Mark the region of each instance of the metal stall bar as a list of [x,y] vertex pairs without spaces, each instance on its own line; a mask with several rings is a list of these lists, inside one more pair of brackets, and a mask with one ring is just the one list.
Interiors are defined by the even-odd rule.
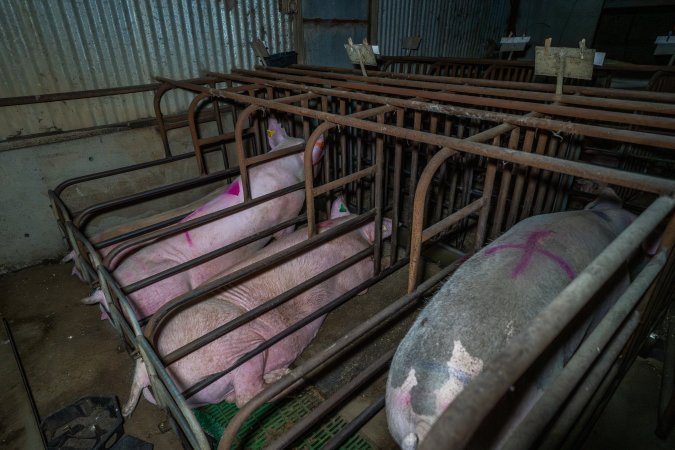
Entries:
[[268,237],[277,232],[292,226],[298,225],[306,220],[306,215],[301,215],[297,217],[274,226],[263,231],[238,241],[202,255],[140,280],[122,288],[123,292],[127,295],[181,272],[189,269],[251,243],[263,238]]
[[[290,69],[272,68],[263,68],[255,71],[236,69],[232,72],[253,76],[257,75],[262,76],[277,77],[281,74],[302,76],[302,78],[295,77],[295,81],[306,82],[318,78],[324,79],[357,81],[369,84],[376,84],[388,86],[418,89],[487,96],[543,102],[553,102],[564,104],[600,108],[647,112],[670,115],[675,114],[675,104],[592,97],[585,97],[581,95],[565,95],[558,97],[553,94],[520,90],[444,83],[442,79],[437,79],[433,82],[408,80],[393,80],[389,78],[367,77]],[[211,75],[217,76],[216,72]]]
[[287,328],[257,346],[237,359],[234,363],[225,370],[215,373],[199,382],[187,389],[182,393],[185,398],[188,398],[257,355],[314,321],[331,312],[353,298],[360,292],[370,287],[395,271],[401,268],[405,265],[405,261],[399,261],[398,263],[333,300],[307,316],[299,320]]
[[287,448],[296,440],[308,431],[311,427],[315,425],[323,418],[330,413],[347,399],[351,397],[366,383],[370,381],[377,375],[383,371],[390,363],[396,350],[394,349],[386,352],[379,358],[360,373],[348,383],[343,386],[330,397],[321,403],[318,407],[302,418],[289,430],[267,447],[267,450],[281,450]]
[[[446,114],[491,121],[501,123],[509,123],[519,126],[540,128],[558,132],[562,132],[623,142],[675,149],[675,140],[672,136],[636,131],[618,129],[594,125],[589,125],[542,118],[536,116],[520,116],[512,114],[480,110],[443,104],[432,103],[411,99],[403,99],[343,90],[332,89],[306,85],[300,85],[270,80],[256,79],[261,83],[280,88],[290,88],[312,92],[322,95],[335,96],[373,103],[385,104],[402,108]],[[426,93],[422,91],[403,90],[407,96],[424,98],[434,101],[444,100],[442,93]],[[250,78],[236,75],[222,75],[228,79],[243,80]],[[392,90],[388,89],[386,93],[403,95],[400,89]],[[357,90],[370,90],[370,86],[362,85]],[[503,101],[502,107],[508,109],[509,101]]]
[[[639,125],[652,128],[675,129],[675,119],[669,117],[640,115],[621,112],[574,107],[557,104],[548,104],[449,93],[444,91],[422,91],[418,88],[414,89],[399,87],[394,88],[372,84],[335,81],[328,79],[286,75],[282,78],[291,81],[316,83],[357,90],[365,90],[386,93],[393,89],[398,94],[426,98],[433,100],[443,100],[448,102],[531,112],[537,112],[557,116],[578,118],[616,123]],[[276,78],[280,75],[270,73],[266,75],[266,71],[239,71],[247,76],[270,77]],[[668,106],[666,110],[672,112],[672,107]]]
[[[561,373],[545,390],[544,394],[510,436],[505,448],[513,450],[518,449],[529,448],[558,411],[568,396],[609,342],[615,332],[637,306],[638,302],[665,265],[666,259],[666,252],[662,251],[655,255],[622,295],[600,323],[584,341]],[[628,337],[626,336],[621,346],[617,350],[617,354],[622,349]]]
[[649,234],[671,211],[675,205],[675,199],[668,197],[659,197],[558,295],[537,317],[527,329],[513,338],[506,346],[458,396],[438,419],[420,446],[420,450],[440,448],[462,448],[485,416],[507,390],[525,371],[583,307],[587,301],[609,278],[621,265],[625,256],[634,251]]
[[[373,71],[367,71],[368,78],[380,77],[397,79],[427,81],[436,81],[441,80],[445,83],[523,90],[547,92],[555,92],[555,85],[548,83],[533,83],[509,81],[489,80],[428,75],[412,75]],[[562,94],[596,96],[606,98],[616,98],[675,103],[675,94],[658,92],[593,87],[564,85]],[[349,73],[359,75],[359,71],[321,66],[301,65],[293,65],[289,68],[314,71],[325,73]]]
[[[250,201],[251,195],[248,166],[258,164],[275,159],[277,159],[275,152],[259,155],[248,158],[245,152],[243,143],[244,123],[249,122],[250,116],[260,108],[254,105],[250,105],[242,111],[235,125],[235,134],[236,148],[241,175],[241,181],[244,198],[244,202]],[[275,100],[280,103],[290,103],[312,99],[318,96],[312,93],[305,93],[303,94],[293,95]],[[302,148],[301,144],[291,147],[297,150]],[[278,152],[287,152],[285,149]],[[209,95],[207,92],[203,95]]]
[[250,207],[304,188],[301,182],[286,188],[256,198],[247,203],[240,203],[224,209],[195,218],[188,221],[170,226],[129,240],[117,246],[105,257],[104,264],[106,267],[110,267],[115,258],[125,250],[158,238],[164,237],[179,233],[233,214]]
[[[166,93],[177,88],[178,86],[166,82],[159,77],[156,78],[160,83],[155,91],[153,101],[153,105],[157,122],[157,126],[159,130],[165,152],[165,157],[171,157],[171,151],[167,133],[169,130],[183,127],[188,125],[180,121],[186,114],[182,114],[174,118],[174,123],[167,124],[167,117],[162,113],[161,104],[162,99]],[[195,84],[209,85],[215,87],[216,80],[212,78],[196,78],[183,81]],[[245,92],[252,86],[240,86],[236,87],[228,86],[226,89],[236,92]],[[213,112],[216,119],[220,124],[219,116],[220,110]]]
[[323,447],[324,450],[332,450],[337,449],[376,415],[379,411],[383,409],[385,405],[385,396],[383,395],[365,409],[351,422],[328,441]]
[[151,329],[147,333],[151,341],[156,344],[158,337],[158,333],[161,329],[165,321],[179,310],[189,305],[196,299],[215,292],[223,287],[231,285],[240,280],[292,257],[303,253],[308,250],[356,228],[374,218],[374,210],[347,221],[307,240],[288,248],[265,259],[254,263],[241,269],[205,283],[190,291],[175,298],[158,310],[154,315]]
[[91,215],[97,212],[111,209],[118,206],[122,206],[136,203],[153,198],[180,191],[188,187],[194,187],[206,184],[223,179],[238,173],[238,168],[227,169],[210,174],[154,188],[144,191],[93,205],[79,212],[73,214],[75,217],[74,222],[76,226],[81,227]]
[[[433,145],[449,147],[467,153],[499,159],[542,169],[551,170],[569,175],[591,178],[608,183],[655,193],[669,195],[675,191],[675,181],[622,171],[571,161],[561,160],[545,155],[530,154],[481,143],[471,142],[447,136],[433,134],[425,132],[399,128],[394,126],[379,124],[368,121],[288,105],[280,104],[262,99],[250,99],[250,102],[270,109],[307,116],[345,126],[352,127],[405,139],[414,140]],[[242,95],[213,90],[213,94],[236,100],[244,100]]]
[[405,295],[357,326],[352,329],[325,350],[297,367],[277,382],[269,386],[246,404],[229,423],[219,443],[218,450],[227,450],[231,448],[237,431],[254,411],[264,403],[276,397],[282,393],[287,393],[291,388],[296,387],[307,376],[321,367],[326,363],[339,355],[360,338],[374,332],[394,318],[415,306],[426,293],[458,268],[461,263],[455,262],[446,267],[420,285],[413,293]]
[[285,303],[300,294],[339,273],[369,256],[373,253],[372,249],[367,249],[354,255],[328,270],[310,279],[250,310],[193,341],[182,346],[161,358],[163,362],[166,366],[170,365],[191,353],[197,349],[202,347],[229,333],[239,327],[270,311],[280,305]]
[[162,402],[163,405],[170,410],[171,414],[177,421],[181,429],[185,434],[191,446],[195,449],[209,449],[210,445],[200,425],[191,409],[184,402],[176,401],[180,396],[180,391],[166,371],[155,371],[154,368],[161,365],[151,346],[142,334],[137,337],[137,346],[144,360],[149,363],[145,365],[150,373],[154,372],[153,379],[161,381],[161,384],[155,383],[153,387],[159,386],[164,389],[155,389],[154,394],[158,396],[157,400]]

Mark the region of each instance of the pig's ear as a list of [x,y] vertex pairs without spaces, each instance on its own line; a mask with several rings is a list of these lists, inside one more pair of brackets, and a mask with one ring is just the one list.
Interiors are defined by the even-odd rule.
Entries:
[[592,202],[585,206],[584,210],[595,209],[605,210],[610,209],[618,209],[622,208],[623,202],[621,198],[616,194],[614,190],[609,187],[602,187],[598,193],[598,197]]
[[[371,222],[366,225],[360,228],[361,233],[368,242],[373,243],[375,239],[375,222]],[[392,223],[390,219],[384,218],[382,224],[382,237],[383,239],[391,235],[392,229]]]
[[323,155],[324,151],[325,141],[323,133],[316,141],[312,150],[312,163],[317,164],[321,159]]
[[341,217],[346,216],[351,214],[347,207],[343,197],[339,195],[333,202],[331,206],[330,219],[335,219]]
[[274,117],[270,117],[268,121],[268,127],[267,132],[268,142],[271,148],[273,149],[289,138],[285,130]]

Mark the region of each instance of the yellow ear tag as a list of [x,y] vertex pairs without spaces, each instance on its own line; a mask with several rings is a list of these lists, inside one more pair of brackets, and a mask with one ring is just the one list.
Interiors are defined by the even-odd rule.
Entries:
[[273,130],[268,129],[267,131],[267,135],[270,139],[275,133],[275,131]]

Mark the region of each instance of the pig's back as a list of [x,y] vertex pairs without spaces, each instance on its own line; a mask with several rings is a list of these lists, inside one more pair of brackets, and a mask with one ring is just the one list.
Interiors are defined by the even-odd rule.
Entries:
[[491,358],[511,336],[516,335],[610,243],[616,235],[603,219],[591,211],[573,212],[542,215],[524,220],[464,263],[446,282],[421,313],[400,345],[392,364],[390,383],[395,387],[402,385],[411,368],[415,368],[419,380],[427,375],[432,385],[435,371],[428,365],[433,361],[444,366],[451,358],[455,343],[459,341],[468,354],[483,361]]

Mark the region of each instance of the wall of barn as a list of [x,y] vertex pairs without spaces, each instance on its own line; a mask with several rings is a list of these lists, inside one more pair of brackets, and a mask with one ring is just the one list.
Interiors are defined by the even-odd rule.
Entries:
[[[227,0],[140,2],[121,0],[61,1],[37,0],[5,0],[0,6],[0,98],[153,83],[153,77],[186,78],[195,77],[208,70],[227,71],[234,67],[252,68],[257,62],[249,43],[256,37],[262,39],[273,53],[292,50],[292,16],[278,12],[278,0]],[[150,92],[111,97],[0,108],[0,178],[3,182],[0,198],[0,273],[61,256],[65,249],[49,206],[47,191],[67,178],[162,157],[164,153],[159,136],[153,128],[126,129],[125,123],[141,118],[154,117]],[[194,166],[187,163],[168,170],[157,170],[140,177],[130,177],[70,195],[94,198],[136,191],[195,175]],[[20,141],[23,137],[114,125],[114,133],[105,132],[87,133],[91,137],[28,146]],[[164,111],[170,113],[185,111],[192,94],[172,93],[166,96]],[[185,130],[173,132],[172,150],[177,153],[191,149],[189,134]]]

